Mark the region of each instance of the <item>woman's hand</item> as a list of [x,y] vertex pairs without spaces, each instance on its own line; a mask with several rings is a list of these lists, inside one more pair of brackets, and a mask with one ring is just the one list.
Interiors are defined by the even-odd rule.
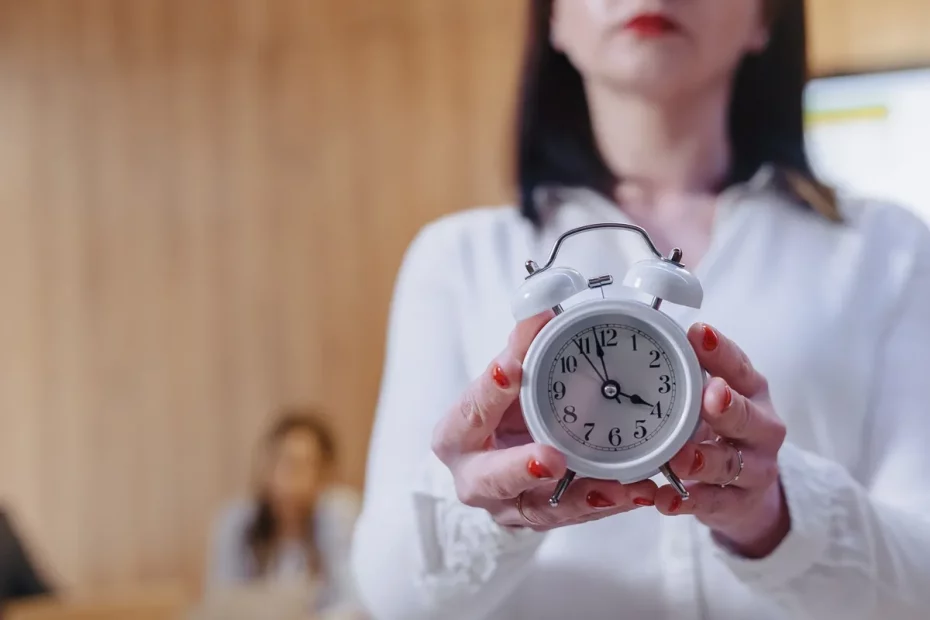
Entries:
[[522,373],[522,362],[533,339],[553,315],[549,313],[520,323],[511,335],[507,347],[472,384],[436,427],[433,440],[433,451],[453,474],[459,499],[465,504],[487,510],[498,523],[507,526],[527,527],[540,531],[594,520],[653,504],[657,486],[649,480],[629,485],[600,480],[576,479],[569,487],[557,508],[550,507],[548,501],[566,468],[564,456],[552,447],[532,442],[523,420],[518,398]]
[[786,428],[775,412],[770,399],[766,380],[755,369],[739,347],[707,325],[698,324],[689,329],[688,337],[702,365],[713,378],[706,385],[703,397],[702,422],[694,442],[690,442],[671,460],[671,467],[682,479],[694,482],[686,484],[692,497],[683,502],[673,488],[664,485],[656,494],[656,509],[667,515],[692,514],[711,529],[719,542],[743,556],[757,558],[770,554],[790,531],[790,517],[779,479],[777,456],[786,436]]

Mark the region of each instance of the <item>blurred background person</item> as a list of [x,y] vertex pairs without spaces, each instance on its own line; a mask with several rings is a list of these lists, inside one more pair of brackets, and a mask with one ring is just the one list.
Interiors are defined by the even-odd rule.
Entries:
[[321,610],[354,609],[354,589],[348,564],[352,530],[357,512],[357,502],[354,493],[332,484],[333,469],[336,462],[336,443],[328,427],[317,414],[304,411],[289,411],[284,413],[269,431],[260,448],[257,482],[253,497],[233,504],[222,513],[215,527],[209,564],[208,587],[212,590],[234,589],[238,586],[262,583],[287,587],[306,585],[316,601],[315,606]]
[[52,590],[49,584],[36,567],[27,549],[10,518],[4,510],[0,508],[0,616],[5,605],[14,601],[51,594]]
[[[930,364],[930,231],[914,214],[881,202],[839,198],[813,174],[805,152],[803,96],[806,77],[805,4],[802,0],[533,0],[516,148],[520,206],[472,210],[428,225],[410,247],[398,277],[389,330],[383,387],[372,439],[364,506],[353,551],[360,591],[378,619],[598,619],[925,618],[930,601],[930,483],[912,474],[930,469],[930,417],[923,382]],[[607,221],[642,225],[666,256],[676,246],[705,287],[700,311],[666,304],[663,309],[684,328],[709,379],[703,393],[702,426],[670,464],[691,490],[687,502],[661,477],[626,485],[604,480],[576,479],[555,509],[548,500],[567,467],[564,455],[529,438],[518,403],[523,355],[552,312],[514,327],[509,302],[526,276],[525,259],[543,264],[556,239],[566,230]],[[622,275],[628,266],[650,255],[634,236],[607,232],[566,243],[558,261],[589,275]],[[567,302],[568,307],[602,294],[590,291]],[[607,287],[606,295],[628,296],[622,289]]]

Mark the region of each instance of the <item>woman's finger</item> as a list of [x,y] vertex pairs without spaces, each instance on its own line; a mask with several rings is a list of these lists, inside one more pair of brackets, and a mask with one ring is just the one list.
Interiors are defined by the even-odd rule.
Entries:
[[670,486],[663,486],[656,492],[656,508],[660,513],[671,516],[686,515],[695,515],[711,521],[716,517],[723,517],[727,515],[738,514],[748,501],[749,492],[745,489],[730,486],[722,488],[718,485],[699,483],[689,483],[687,486],[690,496],[688,500],[682,500],[676,490]]
[[541,329],[555,316],[554,312],[550,310],[525,320],[517,324],[509,337],[507,347],[518,361],[522,364],[530,346]]
[[696,353],[701,364],[711,375],[723,378],[734,390],[751,398],[767,390],[767,381],[754,367],[745,353],[734,342],[706,324],[699,323],[692,326],[688,333],[689,340]]
[[551,312],[521,322],[512,333],[507,347],[465,391],[459,400],[436,426],[433,438],[433,451],[445,464],[450,465],[462,454],[483,449],[489,437],[494,433],[506,411],[517,398],[522,377],[522,363],[529,345],[541,329],[551,318]]
[[784,424],[775,415],[764,409],[757,403],[734,390],[723,379],[715,377],[706,385],[703,399],[702,418],[717,435],[730,439],[759,446],[773,446],[777,449],[783,441],[785,433]]
[[486,508],[499,500],[511,500],[524,491],[556,480],[565,474],[565,457],[551,446],[533,443],[517,447],[473,453],[465,456],[456,463],[454,470],[458,497],[461,502],[470,506]]
[[750,448],[738,448],[725,442],[705,442],[700,444],[688,443],[670,462],[672,468],[683,480],[694,481],[717,485],[730,484],[736,487],[746,488],[767,487],[777,479],[777,470],[776,461],[771,457]]
[[625,485],[616,482],[581,478],[571,484],[557,507],[549,506],[549,499],[554,488],[554,483],[526,491],[520,499],[518,510],[517,500],[504,501],[495,515],[496,520],[503,525],[526,527],[541,530],[577,523],[585,522],[633,510],[640,507],[654,505],[657,486],[651,480]]
[[696,444],[714,440],[718,436],[709,425],[707,422],[702,419],[699,424],[690,441]]
[[468,387],[458,401],[439,422],[434,431],[432,447],[436,455],[447,465],[452,466],[457,458],[463,454],[482,449],[497,427],[504,413],[516,399],[519,392],[521,376],[521,364],[506,350]]

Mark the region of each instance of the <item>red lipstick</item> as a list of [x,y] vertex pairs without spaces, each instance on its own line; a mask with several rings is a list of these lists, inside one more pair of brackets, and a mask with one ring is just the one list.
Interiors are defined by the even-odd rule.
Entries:
[[677,31],[679,27],[671,20],[662,14],[656,13],[646,13],[637,16],[627,22],[624,28],[633,32],[640,36],[651,37],[659,36]]

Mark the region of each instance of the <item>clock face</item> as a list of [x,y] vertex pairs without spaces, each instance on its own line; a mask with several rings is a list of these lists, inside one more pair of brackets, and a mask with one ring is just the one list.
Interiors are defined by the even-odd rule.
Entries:
[[549,432],[564,448],[589,460],[605,462],[630,461],[649,455],[665,443],[676,430],[684,404],[678,382],[687,372],[671,343],[648,323],[631,317],[616,316],[608,319],[597,317],[568,326],[554,339],[541,360],[542,375],[537,382],[537,401]]
[[596,324],[571,335],[551,359],[548,376],[548,401],[553,417],[572,440],[590,449],[605,452],[621,452],[634,451],[660,436],[675,408],[676,390],[676,372],[669,355],[657,339],[642,329],[619,323]]
[[699,424],[705,374],[683,328],[668,315],[636,300],[607,299],[586,301],[561,313],[544,326],[526,354],[520,400],[528,430],[535,441],[553,446],[565,455],[568,468],[581,476],[632,482],[652,477],[682,448]]

